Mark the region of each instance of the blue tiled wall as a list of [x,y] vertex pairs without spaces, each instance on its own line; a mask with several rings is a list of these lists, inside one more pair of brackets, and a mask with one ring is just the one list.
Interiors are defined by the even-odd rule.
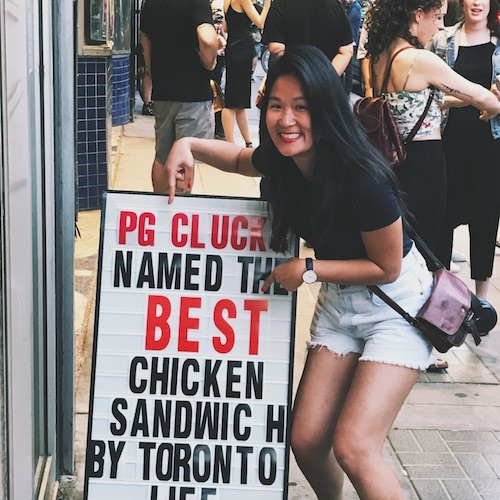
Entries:
[[113,126],[126,124],[130,122],[130,55],[116,55],[112,57],[112,124]]
[[78,56],[77,85],[77,127],[78,195],[78,209],[82,210],[100,208],[102,191],[108,187],[108,142],[110,107],[109,89],[110,83],[110,57],[100,57]]

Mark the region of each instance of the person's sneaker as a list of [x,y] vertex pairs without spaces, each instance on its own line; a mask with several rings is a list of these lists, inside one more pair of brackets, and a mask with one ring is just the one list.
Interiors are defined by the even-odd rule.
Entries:
[[466,262],[466,255],[462,253],[457,250],[453,249],[452,251],[451,260],[454,262]]
[[154,116],[154,105],[152,101],[151,100],[148,104],[144,103],[143,107],[142,108],[142,115]]
[[453,273],[459,273],[460,271],[461,270],[459,265],[452,261],[450,264],[450,272]]

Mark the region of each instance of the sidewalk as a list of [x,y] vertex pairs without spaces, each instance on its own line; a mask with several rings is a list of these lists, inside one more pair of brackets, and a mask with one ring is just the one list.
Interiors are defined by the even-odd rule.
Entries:
[[[452,500],[500,499],[500,328],[497,327],[478,347],[468,344],[442,355],[451,365],[446,372],[422,374],[394,424],[383,452],[399,477],[410,499]],[[76,243],[75,274],[76,390],[76,432],[75,439],[76,469],[75,494],[70,498],[82,498],[93,326],[93,316],[100,216],[100,211],[80,212],[78,224],[82,237]],[[113,161],[114,167],[113,190],[151,191],[150,170],[154,152],[153,117],[137,115],[133,123],[113,129]],[[205,165],[198,166],[193,191],[200,194],[259,197],[258,180],[223,173]],[[294,374],[294,389],[298,382],[305,358],[305,345],[318,288],[314,285],[304,285],[299,288]],[[291,457],[289,500],[315,499],[315,495]],[[500,257],[496,257],[496,272],[492,280],[491,301],[500,311]],[[468,255],[468,232],[462,227],[456,231],[456,248]],[[258,110],[252,109],[248,112],[253,143],[258,145]],[[469,264],[460,263],[460,277],[470,285]],[[347,480],[345,500],[353,500],[359,498]],[[254,87],[258,86],[262,75],[257,71]],[[304,255],[311,254],[311,250],[301,249]]]

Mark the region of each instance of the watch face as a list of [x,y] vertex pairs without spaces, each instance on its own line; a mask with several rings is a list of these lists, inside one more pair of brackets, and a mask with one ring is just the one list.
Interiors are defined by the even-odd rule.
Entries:
[[317,279],[317,275],[315,271],[313,270],[306,270],[303,274],[302,278],[304,282],[310,284],[315,283]]

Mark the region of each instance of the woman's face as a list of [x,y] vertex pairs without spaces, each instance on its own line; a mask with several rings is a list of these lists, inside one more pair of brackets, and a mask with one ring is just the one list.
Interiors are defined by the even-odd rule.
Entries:
[[440,8],[431,9],[429,12],[425,12],[421,9],[416,10],[416,19],[417,21],[414,34],[418,39],[422,46],[426,46],[431,41],[433,37],[440,29],[444,29],[444,17],[446,14],[448,5],[447,0],[445,0]]
[[282,76],[277,79],[270,92],[266,118],[266,123],[272,140],[279,151],[283,156],[293,158],[298,167],[307,178],[309,173],[310,175],[315,155],[313,136],[310,113],[301,85],[294,76]]
[[466,23],[482,23],[487,24],[487,17],[490,11],[490,0],[463,0],[463,4],[465,20]]

